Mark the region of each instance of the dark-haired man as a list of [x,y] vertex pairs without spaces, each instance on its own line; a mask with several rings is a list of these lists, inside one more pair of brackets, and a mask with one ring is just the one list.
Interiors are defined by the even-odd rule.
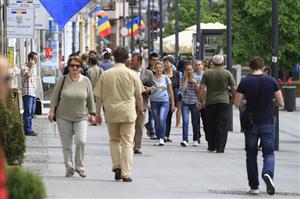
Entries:
[[23,108],[24,110],[23,115],[24,129],[25,135],[30,136],[37,136],[37,133],[32,130],[32,118],[35,111],[36,102],[37,88],[37,80],[36,65],[38,60],[38,56],[36,52],[30,52],[28,55],[28,60],[27,64],[23,67],[22,68],[21,72],[22,78],[22,92]]

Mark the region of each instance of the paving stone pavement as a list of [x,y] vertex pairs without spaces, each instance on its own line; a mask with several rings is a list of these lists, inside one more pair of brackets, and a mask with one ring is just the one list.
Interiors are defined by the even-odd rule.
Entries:
[[[105,124],[96,127],[90,126],[88,132],[88,144],[85,159],[87,178],[81,178],[77,175],[71,178],[65,178],[62,151],[58,132],[53,124],[48,123],[45,115],[37,117],[34,121],[34,130],[40,134],[36,137],[26,137],[27,151],[24,166],[42,176],[47,190],[48,199],[77,199],[120,198],[254,198],[246,193],[248,188],[246,172],[243,134],[239,132],[238,111],[234,108],[234,131],[229,133],[227,146],[224,154],[218,154],[206,151],[207,145],[203,135],[199,148],[190,146],[185,148],[178,145],[181,140],[181,128],[172,128],[171,136],[174,141],[162,147],[153,146],[154,142],[144,135],[143,142],[143,154],[134,156],[133,183],[114,182],[111,170],[111,161],[109,149],[107,128]],[[267,196],[263,182],[261,179],[260,194],[256,198],[300,198],[300,131],[299,127],[300,119],[300,108],[293,112],[280,111],[280,150],[276,152],[275,178],[276,196]],[[261,171],[262,165],[261,151],[259,152],[258,159],[259,170]],[[189,131],[192,136],[191,125]]]

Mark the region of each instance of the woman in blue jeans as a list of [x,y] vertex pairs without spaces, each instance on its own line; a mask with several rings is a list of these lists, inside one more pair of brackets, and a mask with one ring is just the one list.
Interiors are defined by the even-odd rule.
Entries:
[[156,82],[158,90],[157,91],[151,98],[151,110],[154,118],[155,124],[155,129],[157,140],[156,146],[163,146],[164,144],[164,139],[166,131],[166,118],[170,108],[173,113],[175,109],[173,90],[172,92],[172,85],[171,81],[168,76],[164,75],[163,72],[163,63],[159,61],[155,63],[154,68],[155,72],[154,81]]

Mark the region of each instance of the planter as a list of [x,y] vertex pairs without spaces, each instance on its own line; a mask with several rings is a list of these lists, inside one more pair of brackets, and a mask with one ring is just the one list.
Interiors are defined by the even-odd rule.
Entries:
[[296,110],[296,86],[292,85],[286,85],[282,87],[284,91],[284,109],[291,112],[295,110]]

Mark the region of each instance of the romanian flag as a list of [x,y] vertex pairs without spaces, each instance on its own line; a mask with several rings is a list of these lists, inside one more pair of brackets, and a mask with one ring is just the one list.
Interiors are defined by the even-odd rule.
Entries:
[[103,17],[107,16],[107,12],[106,12],[99,7],[96,7],[89,15],[90,19],[91,18],[95,16],[99,16]]
[[98,29],[100,33],[99,33],[102,38],[104,38],[112,34],[112,30],[110,24],[110,23],[107,16],[104,17],[100,20],[98,22]]
[[[131,31],[133,31],[133,35],[135,36],[138,35],[139,31],[139,23],[140,19],[139,16],[136,16],[134,19],[127,24],[128,32],[128,37],[131,37]],[[145,25],[143,21],[141,19],[141,24],[140,28],[142,31],[145,27]]]

